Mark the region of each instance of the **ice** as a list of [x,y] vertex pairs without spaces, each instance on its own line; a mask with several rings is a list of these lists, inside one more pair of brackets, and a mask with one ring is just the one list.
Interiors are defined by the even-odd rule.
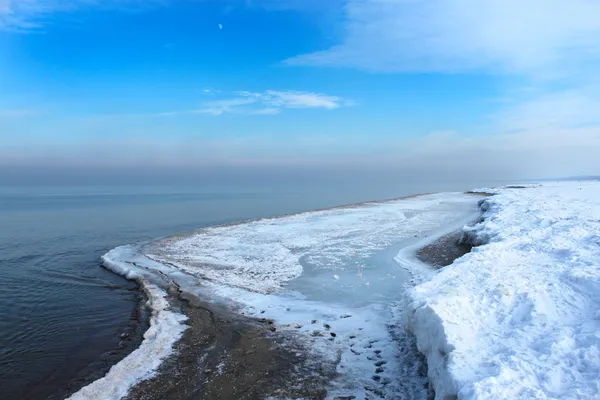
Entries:
[[151,311],[150,326],[145,333],[141,346],[111,368],[109,372],[102,378],[95,381],[69,397],[70,400],[90,400],[94,399],[115,400],[122,398],[128,393],[129,389],[139,382],[152,377],[163,360],[173,352],[173,344],[180,338],[187,327],[184,323],[187,317],[182,314],[172,311],[166,298],[167,293],[155,284],[144,279],[144,271],[132,264],[125,263],[121,260],[136,258],[135,249],[130,247],[122,247],[111,251],[103,257],[103,262],[106,267],[120,273],[139,280],[148,298],[147,305]]
[[465,230],[465,234],[474,244],[483,244],[450,266],[432,274],[425,274],[422,266],[405,251],[396,258],[404,267],[412,269],[422,282],[408,293],[405,319],[416,336],[419,350],[426,355],[431,379],[438,399],[457,397],[463,399],[600,399],[600,256],[600,182],[561,182],[515,188],[487,189],[481,191],[496,193],[481,204],[485,221]]
[[148,256],[160,262],[175,266],[186,272],[208,280],[263,293],[279,292],[286,283],[303,275],[303,265],[309,265],[315,274],[323,271],[329,278],[344,270],[361,271],[363,261],[376,253],[404,240],[422,236],[449,223],[465,220],[464,213],[470,211],[469,218],[473,216],[473,205],[476,201],[470,196],[454,193],[446,193],[386,202],[371,203],[350,207],[343,207],[276,218],[265,219],[243,224],[206,228],[192,235],[167,239],[144,249]]
[[[478,198],[460,193],[445,193],[387,202],[373,203],[262,220],[236,225],[207,228],[190,235],[178,236],[144,246],[142,250],[151,260],[136,264],[148,266],[144,273],[161,267],[161,275],[176,279],[181,290],[218,302],[230,304],[246,315],[274,320],[277,330],[293,331],[320,359],[337,362],[338,376],[332,383],[328,396],[356,396],[360,398],[424,398],[428,394],[424,386],[426,379],[420,371],[422,364],[413,342],[400,325],[400,310],[405,286],[410,284],[413,275],[392,261],[399,250],[433,236],[437,236],[459,229],[479,216],[477,205]],[[181,283],[175,273],[183,273],[202,281],[202,285]]]

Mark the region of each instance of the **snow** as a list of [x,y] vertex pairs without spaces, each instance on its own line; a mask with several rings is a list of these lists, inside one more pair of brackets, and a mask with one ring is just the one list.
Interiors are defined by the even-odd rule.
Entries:
[[600,399],[600,182],[564,182],[528,185],[524,188],[482,189],[496,194],[482,201],[484,221],[464,230],[464,237],[481,246],[444,269],[432,274],[405,250],[398,255],[397,261],[422,281],[407,293],[405,321],[417,339],[418,349],[426,355],[430,378],[436,392],[436,399],[457,397],[463,399]]
[[183,324],[187,319],[185,315],[172,311],[167,300],[167,293],[155,284],[143,279],[144,272],[136,271],[136,266],[122,262],[124,258],[135,256],[135,252],[133,248],[126,246],[112,250],[103,257],[104,266],[120,274],[125,274],[130,278],[139,280],[148,298],[147,305],[151,310],[150,327],[145,333],[141,346],[111,368],[104,377],[95,381],[81,389],[70,397],[69,400],[84,400],[91,399],[115,400],[123,398],[135,384],[152,377],[163,360],[173,352],[173,344],[181,337],[187,326]]
[[220,303],[229,304],[245,315],[273,320],[278,331],[289,331],[321,360],[337,365],[338,376],[330,385],[328,397],[351,396],[358,398],[426,398],[426,377],[421,374],[422,362],[413,341],[399,325],[404,286],[411,284],[412,275],[392,261],[401,248],[457,230],[478,217],[477,197],[458,193],[444,193],[386,202],[372,203],[261,220],[242,224],[207,228],[190,235],[182,235],[152,243],[141,248],[147,259],[140,255],[135,256],[136,273],[147,273],[160,268],[160,276],[175,280],[181,291]]

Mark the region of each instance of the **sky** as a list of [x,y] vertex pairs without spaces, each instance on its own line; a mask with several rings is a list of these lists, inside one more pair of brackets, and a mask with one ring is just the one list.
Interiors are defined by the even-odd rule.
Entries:
[[222,171],[242,177],[254,171],[255,175],[320,174],[408,176],[419,178],[474,177],[496,179],[544,178],[600,174],[600,17],[600,2],[594,0],[39,0],[0,0],[0,183],[25,181],[116,180],[123,178],[168,181],[182,176],[199,177]]

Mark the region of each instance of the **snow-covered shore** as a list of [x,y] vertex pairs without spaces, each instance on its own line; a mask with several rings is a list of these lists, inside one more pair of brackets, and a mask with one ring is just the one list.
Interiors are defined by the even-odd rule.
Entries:
[[[479,217],[478,197],[461,193],[446,193],[304,213],[226,226],[213,227],[143,245],[120,247],[103,256],[105,267],[142,283],[148,294],[153,315],[150,328],[140,348],[111,369],[108,375],[75,394],[73,398],[120,398],[138,383],[153,376],[161,361],[173,353],[173,345],[183,335],[185,316],[169,308],[167,289],[175,286],[179,292],[229,306],[248,317],[270,321],[277,332],[284,331],[305,342],[317,358],[336,366],[337,375],[328,388],[328,398],[355,396],[359,398],[427,398],[426,377],[421,373],[422,359],[404,328],[415,333],[418,350],[427,357],[429,378],[438,399],[600,399],[600,182],[563,182],[515,188],[482,189],[495,195],[481,200],[482,222],[465,226]],[[428,267],[415,256],[418,249],[463,227],[464,237],[476,246],[473,251],[440,270]]]
[[484,189],[496,195],[481,201],[484,221],[465,230],[466,235],[480,247],[431,276],[409,291],[405,317],[409,328],[416,335],[419,350],[427,356],[430,377],[438,399],[457,397],[461,399],[600,399],[600,182],[563,182],[533,185],[523,188]]

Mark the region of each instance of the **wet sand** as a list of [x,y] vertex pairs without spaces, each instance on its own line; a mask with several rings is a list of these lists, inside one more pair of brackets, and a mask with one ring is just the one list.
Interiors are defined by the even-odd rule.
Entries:
[[[419,260],[437,269],[450,265],[457,259],[463,256],[471,251],[473,247],[470,243],[461,243],[460,239],[463,234],[459,231],[443,236],[434,242],[419,249],[416,254]],[[494,195],[486,192],[473,192],[469,191],[464,193],[466,194],[484,197],[489,197]]]
[[308,351],[287,332],[279,332],[271,321],[247,318],[215,304],[208,304],[196,298],[181,299],[177,294],[173,299],[173,307],[179,307],[189,318],[188,323],[190,327],[176,346],[175,354],[163,362],[156,376],[135,386],[125,399],[163,400],[198,399],[244,399],[285,398],[324,399],[326,392],[325,386],[335,373],[335,365],[327,365],[307,357]]
[[417,258],[421,261],[435,268],[441,268],[450,265],[457,259],[470,252],[472,248],[472,246],[468,244],[463,244],[459,243],[461,236],[461,232],[455,232],[453,233],[442,237],[433,243],[425,246],[417,251]]

